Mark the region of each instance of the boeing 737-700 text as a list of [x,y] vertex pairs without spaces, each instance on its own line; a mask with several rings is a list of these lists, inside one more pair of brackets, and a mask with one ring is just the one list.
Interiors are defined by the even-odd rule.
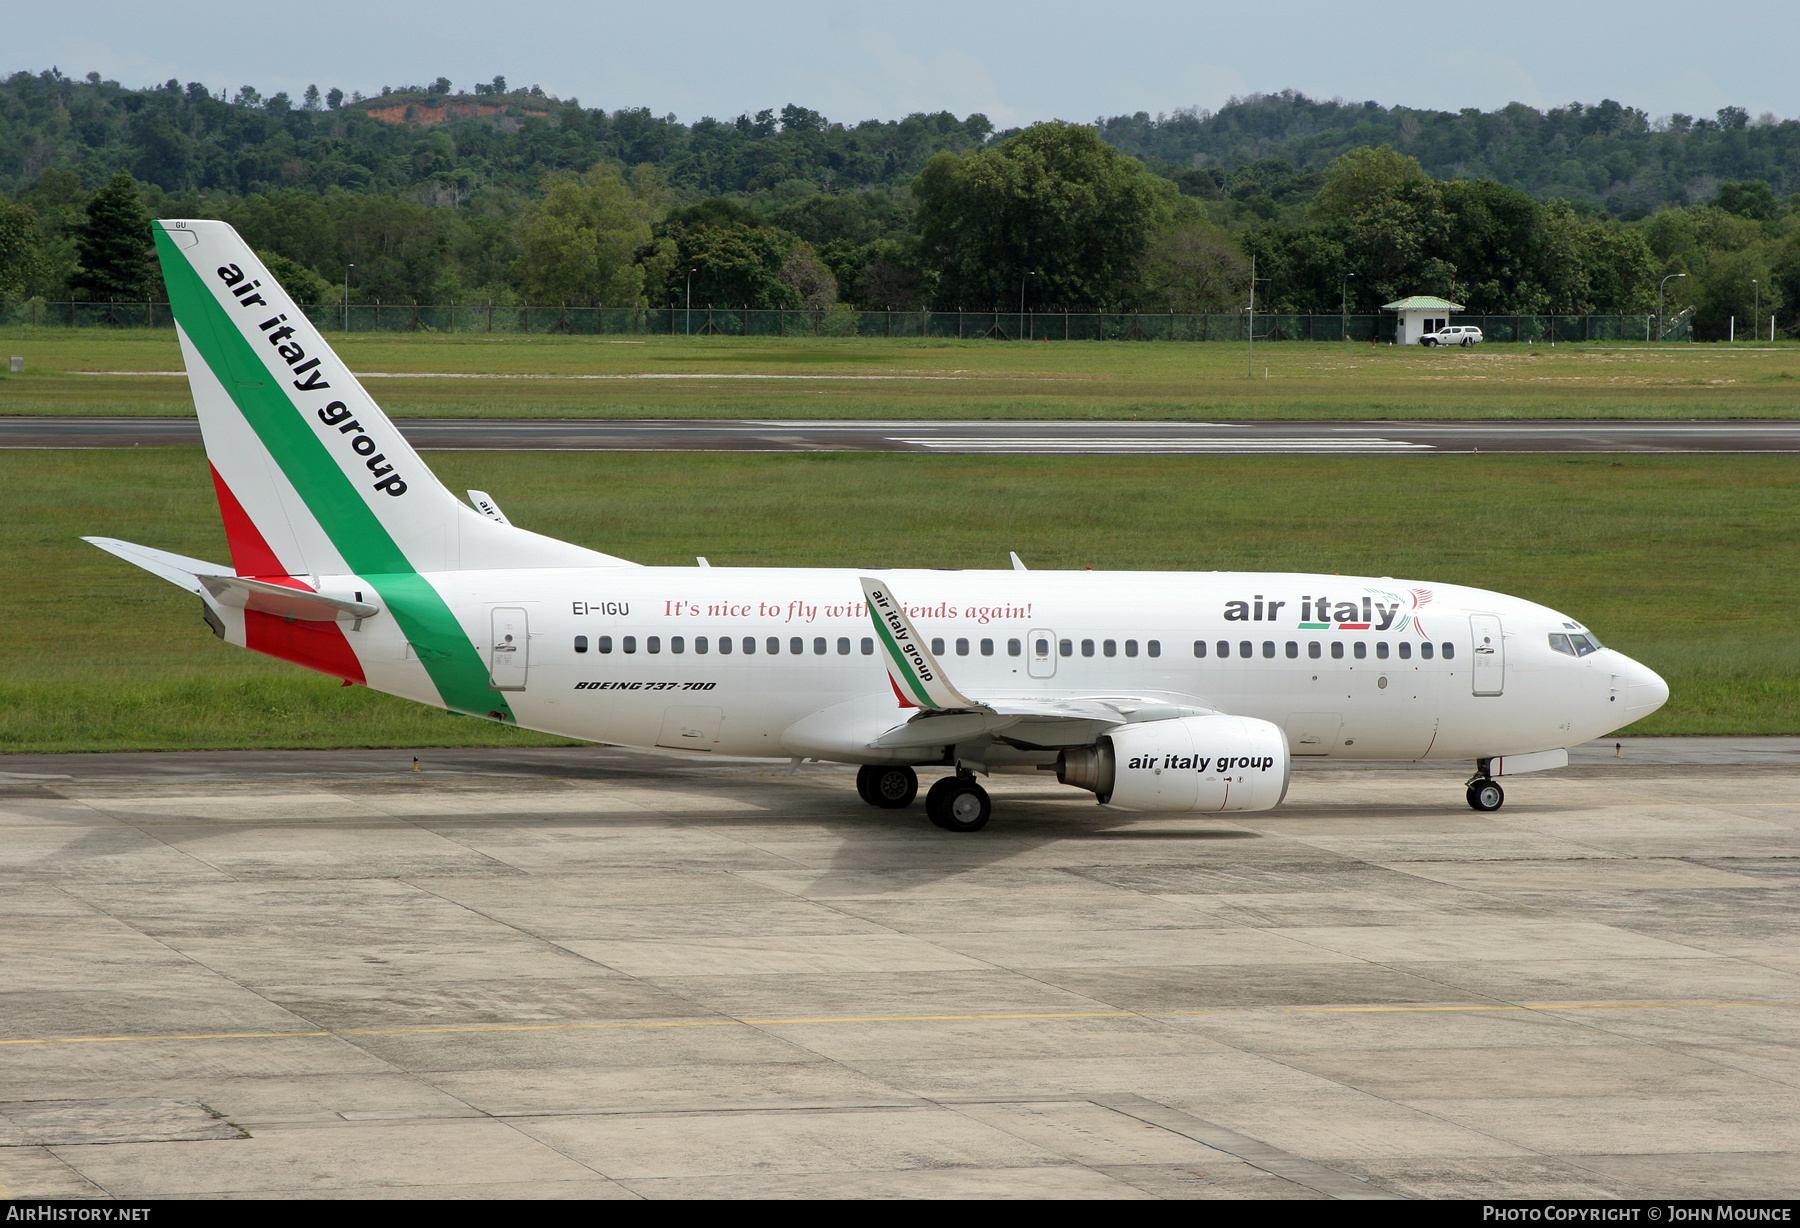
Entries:
[[979,776],[997,770],[1045,771],[1123,811],[1214,813],[1271,809],[1285,797],[1292,758],[1475,761],[1466,799],[1479,811],[1502,805],[1501,776],[1566,765],[1567,748],[1653,713],[1669,693],[1655,672],[1607,647],[1576,619],[1531,602],[1478,589],[1388,578],[1266,573],[1032,572],[1021,563],[996,571],[646,567],[518,528],[479,490],[466,505],[441,484],[233,228],[217,221],[158,221],[153,228],[231,553],[230,568],[108,538],[86,540],[198,595],[207,624],[226,642],[449,711],[596,742],[708,754],[819,759],[860,765],[859,792],[872,806],[905,807],[917,796],[917,766],[947,769],[925,799],[929,818],[946,830],[978,831],[991,813]]

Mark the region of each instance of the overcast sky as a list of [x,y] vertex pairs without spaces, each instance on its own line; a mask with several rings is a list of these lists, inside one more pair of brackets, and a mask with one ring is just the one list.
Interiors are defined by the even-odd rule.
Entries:
[[609,109],[640,105],[690,121],[798,103],[838,120],[898,117],[918,110],[986,113],[998,126],[1222,104],[1234,95],[1294,88],[1311,96],[1445,109],[1496,107],[1517,100],[1539,108],[1609,97],[1660,116],[1676,111],[1708,116],[1725,105],[1800,117],[1800,76],[1791,66],[1800,44],[1800,4],[1695,5],[1691,0],[1514,0],[1510,3],[1299,3],[1292,0],[985,3],[981,0],[888,2],[527,2],[323,0],[252,4],[194,0],[177,6],[90,0],[71,9],[45,4],[10,6],[0,47],[0,71],[59,69],[78,78],[93,70],[133,87],[175,79],[299,95],[308,83],[366,92],[446,76],[461,88],[496,76]]

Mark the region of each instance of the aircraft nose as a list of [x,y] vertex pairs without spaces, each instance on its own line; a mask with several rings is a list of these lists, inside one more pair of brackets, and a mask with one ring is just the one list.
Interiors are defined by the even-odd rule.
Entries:
[[1627,720],[1634,721],[1649,715],[1662,707],[1668,700],[1670,692],[1667,682],[1653,670],[1637,661],[1627,658],[1625,662],[1623,703]]

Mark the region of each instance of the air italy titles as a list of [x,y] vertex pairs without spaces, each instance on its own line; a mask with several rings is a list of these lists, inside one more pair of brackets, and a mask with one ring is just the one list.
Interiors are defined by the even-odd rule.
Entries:
[[[326,426],[336,426],[340,434],[348,437],[351,449],[377,480],[371,485],[391,496],[398,497],[406,492],[407,484],[379,450],[376,442],[353,417],[342,401],[333,401],[317,412],[320,419]],[[321,359],[308,356],[302,345],[295,341],[296,329],[288,323],[284,312],[257,323],[258,327],[296,378],[292,382],[295,389],[305,392],[321,391],[332,387],[319,368]],[[250,280],[237,264],[226,264],[215,271],[241,307],[269,306],[258,291],[260,280]]]
[[[1387,603],[1367,597],[1334,602],[1328,597],[1307,595],[1300,600],[1299,629],[1375,630],[1384,632],[1392,627],[1403,605],[1398,601]],[[1227,621],[1280,621],[1277,612],[1290,602],[1264,599],[1259,593],[1251,601],[1235,600],[1226,603],[1223,617]]]
[[928,665],[922,649],[907,633],[905,621],[895,610],[887,594],[879,590],[871,591],[870,596],[881,616],[883,625],[892,637],[895,645],[906,658],[920,680],[927,683],[935,681],[935,675]]
[[1271,757],[1219,757],[1216,761],[1207,756],[1185,756],[1177,754],[1145,755],[1132,758],[1126,765],[1128,769],[1149,770],[1191,770],[1199,774],[1210,770],[1220,773],[1242,770],[1268,771],[1276,761]]

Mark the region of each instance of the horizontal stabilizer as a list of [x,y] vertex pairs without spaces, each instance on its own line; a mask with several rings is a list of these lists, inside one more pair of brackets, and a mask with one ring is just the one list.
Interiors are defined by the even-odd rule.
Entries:
[[111,538],[91,536],[83,540],[198,596],[206,596],[198,575],[227,572],[231,569],[217,564]]
[[231,575],[202,575],[194,577],[223,606],[254,610],[285,618],[304,621],[333,621],[344,618],[365,619],[379,613],[379,606],[364,602],[326,596],[310,590]]

